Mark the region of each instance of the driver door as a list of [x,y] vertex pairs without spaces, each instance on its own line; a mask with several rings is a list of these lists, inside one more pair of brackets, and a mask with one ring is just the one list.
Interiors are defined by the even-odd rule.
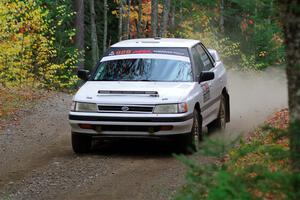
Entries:
[[[200,99],[201,112],[203,120],[203,125],[205,125],[210,122],[216,117],[218,108],[218,102],[216,102],[217,93],[215,84],[215,80],[211,80],[209,81],[203,82],[199,84],[199,90],[202,90],[202,93]],[[200,45],[201,44],[197,44],[192,50],[193,57],[197,75],[198,77],[202,71],[214,71],[214,66],[209,57],[205,51]]]

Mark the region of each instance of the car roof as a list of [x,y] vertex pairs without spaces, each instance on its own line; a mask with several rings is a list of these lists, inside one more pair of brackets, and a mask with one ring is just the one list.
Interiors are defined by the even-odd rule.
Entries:
[[186,39],[166,38],[147,38],[143,39],[135,39],[125,40],[117,43],[111,46],[112,47],[159,47],[177,47],[190,48],[200,42],[201,41],[196,40]]

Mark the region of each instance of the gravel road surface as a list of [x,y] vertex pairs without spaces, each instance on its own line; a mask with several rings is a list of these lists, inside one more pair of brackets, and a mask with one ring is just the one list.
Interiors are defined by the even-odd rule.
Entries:
[[[124,141],[112,142],[102,145],[95,143],[92,152],[87,155],[77,156],[72,151],[70,141],[70,129],[68,123],[68,110],[70,106],[72,97],[68,94],[58,93],[39,103],[31,110],[25,110],[20,113],[22,118],[19,125],[10,125],[0,132],[0,199],[8,200],[13,199],[91,199],[108,200],[145,199],[149,200],[170,199],[184,183],[185,169],[184,165],[172,157],[173,146],[166,142],[150,141]],[[229,71],[229,80],[231,99],[231,112],[232,120],[227,129],[226,135],[235,135],[248,132],[264,121],[270,114],[279,109],[286,107],[287,101],[286,79],[282,70],[270,69],[262,73]],[[200,163],[208,162],[208,158],[194,155],[189,157]]]

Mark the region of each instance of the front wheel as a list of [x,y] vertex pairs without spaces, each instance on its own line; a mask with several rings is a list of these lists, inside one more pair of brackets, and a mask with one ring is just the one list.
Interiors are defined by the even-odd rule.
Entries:
[[209,132],[220,131],[222,132],[225,131],[226,125],[226,114],[225,103],[225,99],[223,95],[222,94],[220,105],[219,111],[217,119],[216,119],[207,126]]
[[203,136],[202,135],[202,120],[198,111],[195,109],[193,113],[193,124],[191,132],[186,134],[180,135],[177,137],[179,147],[181,152],[184,153],[191,154],[197,151],[195,137],[197,136],[199,140],[202,140]]
[[92,137],[88,135],[83,135],[72,133],[72,143],[73,151],[78,154],[88,153],[91,149],[92,143]]

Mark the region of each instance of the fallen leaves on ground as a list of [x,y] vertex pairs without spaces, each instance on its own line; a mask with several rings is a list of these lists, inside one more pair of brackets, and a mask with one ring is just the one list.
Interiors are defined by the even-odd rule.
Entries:
[[258,188],[257,184],[248,184],[248,191],[252,194],[254,198],[267,199],[273,200],[274,199],[286,199],[287,197],[285,193],[280,189],[284,187],[275,181],[268,180],[268,176],[273,173],[287,173],[291,172],[289,154],[289,139],[286,133],[289,123],[289,114],[288,109],[284,109],[277,112],[266,121],[266,126],[257,129],[251,133],[249,135],[246,140],[230,151],[225,160],[225,164],[229,172],[241,177],[247,182],[252,183],[256,183],[268,185],[267,187],[272,188],[272,191],[264,191]]
[[23,109],[27,109],[31,107],[39,100],[47,98],[51,93],[47,91],[38,89],[34,89],[27,86],[28,87],[4,87],[0,85],[0,130],[11,124],[15,125],[18,124],[19,120],[18,111],[22,110]]

